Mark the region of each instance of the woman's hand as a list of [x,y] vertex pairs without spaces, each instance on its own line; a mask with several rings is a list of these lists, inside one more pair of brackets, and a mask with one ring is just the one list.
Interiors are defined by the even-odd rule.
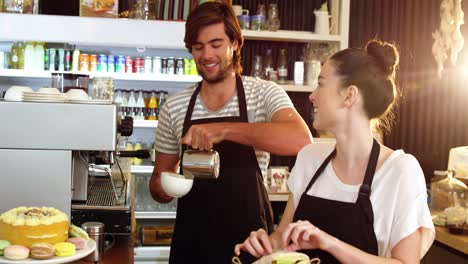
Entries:
[[327,250],[333,242],[335,238],[329,235],[317,227],[313,225],[308,221],[299,221],[289,224],[282,234],[282,240],[284,249],[290,251],[295,251],[305,249],[318,249]]
[[236,245],[234,251],[237,256],[241,255],[240,254],[240,250],[243,250],[254,256],[258,258],[272,253],[273,251],[272,243],[267,233],[264,229],[259,229],[259,230],[251,232],[249,237],[242,243]]

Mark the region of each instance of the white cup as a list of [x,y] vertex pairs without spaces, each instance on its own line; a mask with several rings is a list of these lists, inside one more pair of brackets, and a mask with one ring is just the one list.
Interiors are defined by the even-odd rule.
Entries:
[[237,16],[245,15],[249,15],[249,10],[247,9],[242,9],[242,6],[240,5],[232,5],[232,7],[237,18]]
[[330,21],[329,23],[330,16],[327,11],[314,11],[315,17],[315,32],[316,34],[329,35],[330,33]]
[[188,179],[183,176],[185,175],[176,174],[178,173],[165,172],[161,172],[161,184],[163,189],[169,196],[176,197],[176,198],[181,197],[185,195],[191,190],[193,183],[193,179]]

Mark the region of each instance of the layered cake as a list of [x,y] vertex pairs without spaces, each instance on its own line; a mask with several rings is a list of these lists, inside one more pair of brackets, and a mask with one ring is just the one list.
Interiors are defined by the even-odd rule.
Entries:
[[68,216],[64,213],[54,208],[40,207],[19,207],[10,210],[0,215],[0,240],[6,240],[14,244],[30,247],[34,244],[39,243],[45,243],[54,244],[66,241],[68,237],[69,223]]

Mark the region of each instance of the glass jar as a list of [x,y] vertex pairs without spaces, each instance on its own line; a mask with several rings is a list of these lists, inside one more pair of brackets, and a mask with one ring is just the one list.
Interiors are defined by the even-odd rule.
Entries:
[[277,31],[280,27],[280,23],[278,5],[275,3],[270,3],[268,11],[268,18],[266,22],[266,28],[271,31]]
[[112,102],[114,99],[114,83],[113,78],[109,77],[95,77],[93,80],[90,95],[92,99],[101,100],[107,100]]
[[132,6],[129,12],[129,18],[133,19],[146,20],[156,20],[156,0],[136,0],[136,1]]
[[442,180],[434,181],[431,185],[431,203],[430,208],[433,218],[434,224],[442,226],[453,227],[462,227],[466,220],[466,202],[468,191],[467,186],[462,182],[454,178],[455,173],[452,169],[445,172],[446,176]]
[[259,55],[255,55],[253,59],[251,72],[251,76],[256,77],[263,78],[263,66],[262,57]]
[[3,5],[3,12],[14,13],[21,13],[28,14],[37,13],[38,5],[38,1],[36,0],[0,0],[0,2],[3,2],[2,7]]

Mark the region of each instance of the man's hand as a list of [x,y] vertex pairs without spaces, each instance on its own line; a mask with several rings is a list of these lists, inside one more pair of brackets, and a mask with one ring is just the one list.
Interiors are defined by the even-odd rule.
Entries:
[[184,137],[179,141],[183,144],[191,145],[190,146],[195,149],[209,150],[213,148],[213,145],[218,143],[224,140],[226,136],[227,130],[227,125],[229,124],[223,123],[207,123],[209,124],[192,125]]

